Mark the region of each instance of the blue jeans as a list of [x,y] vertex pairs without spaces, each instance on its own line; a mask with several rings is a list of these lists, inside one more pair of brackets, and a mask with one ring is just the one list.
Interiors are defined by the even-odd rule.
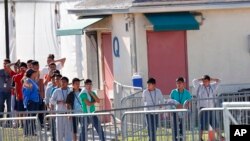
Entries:
[[[87,128],[89,124],[89,123],[93,123],[92,124],[95,128],[98,134],[101,141],[105,141],[104,133],[100,122],[97,116],[91,116],[87,117],[81,118],[81,131],[79,141],[86,141],[85,139],[87,138],[84,136],[88,136],[87,132]],[[87,135],[84,134],[86,133]]]
[[[174,137],[175,141],[180,141],[184,140],[181,138],[178,140],[178,137],[177,139],[178,135],[181,136],[183,136],[183,128],[182,119],[178,117],[177,113],[173,113],[173,117],[174,127]],[[179,133],[178,132],[179,130]]]
[[157,130],[159,117],[158,114],[146,114],[146,116],[148,131],[149,141],[156,141],[156,132]]
[[50,140],[55,141],[56,141],[56,122],[54,118],[52,118],[51,125],[51,134],[52,138],[51,136],[52,139]]
[[[11,112],[11,92],[0,92],[0,112],[4,112],[5,107],[4,103],[6,102],[7,106],[7,112]],[[0,118],[3,118],[3,114],[0,114]],[[8,113],[7,117],[11,116],[9,114]]]
[[204,130],[208,130],[209,128],[208,129],[209,125],[208,127],[209,123],[213,129],[217,129],[219,126],[217,122],[216,115],[215,111],[206,111],[202,113],[200,117],[200,127],[202,131]]
[[[29,135],[33,135],[35,134],[36,126],[36,122],[33,120],[25,120],[24,129],[24,135],[28,136]],[[38,102],[29,101],[27,105],[27,111],[38,111],[39,109],[39,107],[40,103]],[[31,114],[28,114],[28,116],[36,116],[36,113],[35,112]]]

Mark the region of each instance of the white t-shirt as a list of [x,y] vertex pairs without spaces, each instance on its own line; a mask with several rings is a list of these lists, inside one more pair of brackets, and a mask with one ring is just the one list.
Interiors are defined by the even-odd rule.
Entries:
[[[44,79],[45,75],[48,74],[49,74],[49,67],[47,66],[45,67],[44,68],[40,70],[40,74],[39,78],[42,79]],[[60,62],[56,64],[56,68],[57,70],[61,70],[63,67],[61,63]]]
[[70,88],[65,89],[67,90],[61,90],[63,89],[60,88],[56,89],[53,93],[51,98],[50,99],[50,103],[56,106],[55,109],[55,110],[59,111],[64,110],[66,110],[66,105],[61,103],[57,103],[58,101],[62,101],[66,102],[66,99],[71,90],[70,89]]
[[[163,96],[161,90],[160,90],[156,88],[154,91],[149,91],[148,89],[144,90],[142,96],[144,103],[145,106],[152,106],[162,104],[164,104],[165,101]],[[151,107],[147,108],[143,108],[146,110],[156,110],[160,108],[158,107],[159,108],[154,107]]]
[[200,80],[194,79],[193,81],[193,85],[195,89],[197,98],[202,99],[198,101],[197,102],[197,107],[200,108],[213,108],[215,105],[216,95],[218,91],[218,87],[219,87],[220,82],[221,81],[217,82],[209,83],[211,84],[207,87],[206,87],[200,82],[198,81]]

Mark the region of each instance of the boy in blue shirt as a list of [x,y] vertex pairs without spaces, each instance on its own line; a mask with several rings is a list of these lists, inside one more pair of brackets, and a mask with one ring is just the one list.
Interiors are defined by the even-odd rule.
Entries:
[[[176,84],[177,88],[171,91],[170,98],[177,101],[178,102],[180,103],[177,105],[177,109],[182,109],[184,104],[186,101],[191,99],[192,97],[188,90],[186,89],[185,88],[185,79],[182,77],[180,77],[176,79]],[[174,125],[174,137],[175,141],[178,141],[176,140],[180,141],[184,140],[181,138],[178,140],[178,136],[177,138],[178,133],[177,132],[179,128],[179,137],[180,136],[184,135],[183,134],[182,127],[183,129],[182,123],[182,119],[178,117],[176,113],[173,113]],[[179,127],[178,129],[177,127],[177,123],[179,123]]]

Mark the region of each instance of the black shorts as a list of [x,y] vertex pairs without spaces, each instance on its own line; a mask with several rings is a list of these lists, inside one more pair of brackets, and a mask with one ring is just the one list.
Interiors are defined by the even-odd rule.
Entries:
[[77,117],[72,117],[73,131],[74,134],[77,134],[77,126],[79,122]]

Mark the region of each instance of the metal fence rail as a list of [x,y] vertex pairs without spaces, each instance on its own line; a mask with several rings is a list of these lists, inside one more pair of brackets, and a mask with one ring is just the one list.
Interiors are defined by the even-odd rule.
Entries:
[[[143,102],[141,101],[140,92],[123,98],[123,102],[125,107],[108,110],[97,111],[91,115],[85,114],[75,111],[44,111],[1,113],[5,117],[8,115],[22,115],[25,117],[5,118],[0,119],[0,141],[24,140],[19,137],[23,137],[23,133],[27,132],[28,136],[23,139],[28,140],[42,140],[46,141],[48,140],[52,141],[56,140],[56,118],[62,118],[70,123],[68,127],[72,128],[71,133],[78,138],[81,136],[81,131],[88,129],[84,133],[89,136],[85,136],[90,140],[100,140],[98,135],[92,125],[82,129],[83,122],[87,122],[95,116],[100,120],[105,137],[109,140],[127,140],[131,141],[136,140],[148,140],[151,133],[148,132],[148,123],[152,120],[151,122],[159,125],[155,135],[158,141],[164,141],[177,139],[178,140],[182,139],[188,141],[198,141],[202,138],[203,140],[216,139],[222,141],[221,135],[227,138],[228,134],[228,128],[230,124],[250,124],[250,107],[246,108],[242,108],[244,104],[228,107],[226,112],[221,103],[233,101],[240,102],[248,100],[250,95],[247,93],[241,93],[238,95],[226,95],[208,99],[200,99],[194,98],[184,103],[183,109],[175,109],[175,104],[166,104],[151,106],[143,106]],[[199,104],[208,101],[214,101],[215,103],[214,108],[204,108],[200,109]],[[144,109],[150,107],[155,107],[155,111],[144,111]],[[18,126],[12,123],[18,123],[24,127],[21,128],[15,128]],[[157,116],[147,116],[148,113],[159,115]],[[77,130],[76,134],[73,134],[73,129]],[[112,119],[107,122],[106,118]],[[225,123],[218,121],[224,121],[229,121]],[[73,128],[73,118],[75,127]],[[203,132],[201,136],[201,128]],[[84,117],[90,117],[89,119]]]
[[[188,115],[188,110],[186,109],[177,109],[175,110],[161,110],[145,111],[141,111],[125,112],[122,118],[122,139],[125,140],[135,140],[139,141],[150,140],[164,141],[168,141],[192,140],[191,132],[190,129],[186,129],[185,119]],[[132,116],[133,117],[139,117],[134,119],[134,121],[128,123],[128,119]]]
[[[55,134],[50,134],[52,133],[54,129],[52,128],[51,127],[48,131],[46,127],[45,134],[45,140],[55,140],[55,138],[57,138],[56,140],[61,140],[62,138],[59,139],[60,135],[57,133],[63,130],[59,129],[58,128],[59,124],[65,124],[70,123],[69,126],[66,126],[67,130],[71,132],[71,133],[66,132],[63,136],[64,139],[66,135],[68,135],[72,133],[72,137],[70,138],[74,138],[74,135],[77,139],[81,138],[81,140],[101,140],[103,141],[105,139],[106,141],[109,140],[113,141],[113,140],[117,141],[118,140],[118,136],[116,124],[115,117],[113,114],[109,113],[87,113],[89,114],[84,113],[81,113],[77,114],[55,114],[47,115],[45,116],[45,120],[49,121],[50,123],[55,122],[60,122],[56,124]],[[114,123],[102,123],[100,122],[101,118],[106,118],[110,116],[113,122]],[[76,131],[74,134],[74,130]],[[63,129],[63,126],[59,126],[62,127]]]
[[199,119],[198,112],[199,114],[200,106],[198,106],[202,103],[207,103],[208,101],[212,101],[216,104],[212,105],[216,108],[218,108],[222,107],[222,103],[225,102],[242,102],[246,101],[250,99],[250,94],[248,93],[241,92],[239,93],[232,93],[232,95],[228,94],[218,95],[217,97],[211,98],[207,98],[199,99],[195,97],[192,99],[185,102],[183,108],[189,109],[192,114],[191,113],[190,117],[196,129],[198,127]]
[[132,86],[124,85],[116,81],[115,80],[113,85],[114,91],[114,108],[122,108],[122,106],[123,106],[121,101],[124,101],[121,99],[127,98],[125,97],[129,97],[138,93],[139,91],[139,93],[142,92],[143,89],[140,87],[136,87]]
[[197,132],[198,136],[196,137],[199,137],[194,140],[211,140],[224,141],[224,135],[225,137],[224,128],[223,122],[223,108],[203,108],[199,110],[198,117],[198,130],[194,130],[194,132]]
[[224,119],[223,117],[225,132],[225,136],[226,140],[230,140],[230,125],[236,125],[240,124],[244,125],[245,124],[249,124],[250,120],[250,102],[226,102],[224,103],[223,104],[223,111]]
[[[29,117],[25,117],[7,118],[0,118],[0,141],[20,141],[18,140],[24,141],[22,140],[29,141],[33,141],[35,140],[40,141],[42,140],[41,135],[41,129],[39,121],[37,116],[33,116]],[[15,120],[18,120],[22,122],[24,127],[24,129],[23,130],[19,128],[15,127],[12,126],[12,122]]]

